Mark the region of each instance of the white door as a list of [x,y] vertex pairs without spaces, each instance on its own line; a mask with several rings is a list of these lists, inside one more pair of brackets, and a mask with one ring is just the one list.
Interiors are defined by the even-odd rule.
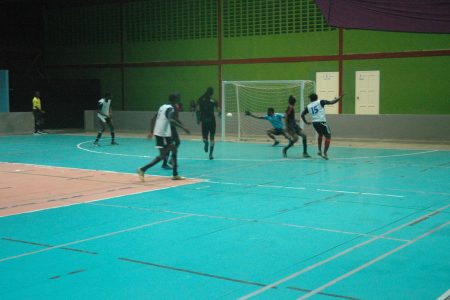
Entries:
[[357,71],[355,81],[355,114],[361,114],[374,115],[379,114],[379,100],[380,78],[380,71]]
[[[316,72],[316,92],[320,100],[332,100],[338,97],[339,89],[339,72]],[[325,110],[327,114],[339,114],[339,102],[334,105],[329,105],[325,106]]]

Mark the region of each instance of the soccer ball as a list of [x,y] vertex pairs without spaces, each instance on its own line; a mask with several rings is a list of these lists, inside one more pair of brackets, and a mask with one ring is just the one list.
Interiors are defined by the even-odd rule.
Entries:
[[228,117],[232,117],[232,113],[230,112],[225,115]]

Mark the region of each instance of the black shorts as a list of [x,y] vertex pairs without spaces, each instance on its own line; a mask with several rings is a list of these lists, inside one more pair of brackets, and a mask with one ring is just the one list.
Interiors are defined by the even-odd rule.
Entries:
[[321,135],[325,135],[323,136],[329,137],[331,136],[331,132],[329,127],[328,126],[326,122],[313,122],[313,126],[318,134]]
[[156,136],[155,134],[156,144],[156,148],[162,149],[166,148],[173,143],[173,139],[170,137],[166,137]]
[[202,122],[202,137],[205,139],[207,139],[209,134],[209,136],[212,140],[215,136],[216,130],[216,124],[215,119],[214,121],[208,122]]

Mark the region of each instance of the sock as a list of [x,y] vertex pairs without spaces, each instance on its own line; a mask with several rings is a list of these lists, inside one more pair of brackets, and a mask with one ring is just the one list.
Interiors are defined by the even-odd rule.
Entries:
[[211,156],[213,154],[215,142],[213,141],[212,140],[210,147],[210,152],[209,152]]
[[286,150],[293,146],[294,142],[291,140],[290,139],[288,145],[283,149],[287,149]]
[[319,136],[318,139],[318,149],[321,154],[322,151],[322,136]]
[[327,150],[328,151],[331,140],[331,138],[327,138],[326,137],[325,142],[324,154],[327,154]]
[[164,158],[163,161],[163,165],[166,165],[168,162],[169,157],[170,153],[169,151]]
[[303,153],[306,154],[307,152],[307,140],[305,136],[304,138],[302,138],[303,149]]
[[145,172],[150,168],[162,160],[163,159],[159,156],[158,156],[154,158],[153,161],[141,168],[141,170]]
[[172,162],[173,172],[173,176],[177,176],[178,175],[177,166],[177,155],[173,153],[172,156]]

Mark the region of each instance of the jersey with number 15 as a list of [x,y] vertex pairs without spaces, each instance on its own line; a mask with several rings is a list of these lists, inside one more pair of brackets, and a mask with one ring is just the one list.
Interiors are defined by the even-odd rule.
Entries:
[[312,122],[326,122],[326,118],[324,106],[325,101],[323,100],[319,100],[321,101],[314,101],[307,105],[307,109],[309,113],[310,113],[312,118]]

